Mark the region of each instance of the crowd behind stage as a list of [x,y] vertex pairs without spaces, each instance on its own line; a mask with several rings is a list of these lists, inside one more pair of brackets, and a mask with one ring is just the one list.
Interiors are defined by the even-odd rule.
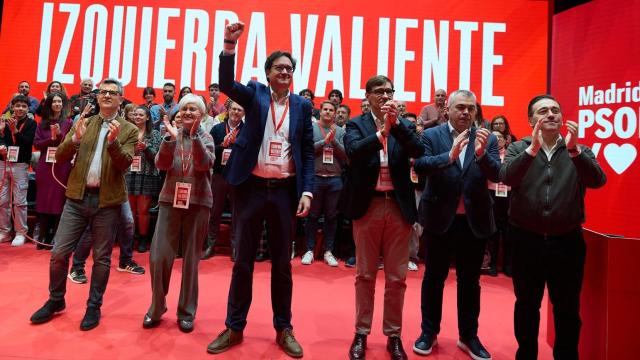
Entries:
[[[0,241],[26,247],[31,233],[37,250],[51,250],[49,301],[30,318],[36,324],[47,322],[65,307],[66,280],[80,284],[88,282],[84,264],[92,248],[94,260],[88,306],[80,328],[87,331],[99,325],[102,296],[107,285],[113,240],[121,246],[117,271],[138,275],[151,272],[152,304],[143,319],[143,328],[156,327],[167,310],[165,299],[174,258],[183,258],[182,288],[177,312],[180,331],[192,332],[198,303],[198,262],[215,256],[222,222],[229,222],[230,258],[234,263],[225,328],[206,349],[215,355],[240,343],[251,300],[253,261],[272,260],[272,298],[277,342],[291,357],[301,357],[304,351],[293,335],[291,320],[291,259],[310,266],[314,262],[356,268],[356,312],[355,335],[349,351],[349,359],[364,359],[371,324],[376,270],[385,271],[384,333],[389,339],[387,348],[392,359],[407,358],[400,339],[406,272],[426,266],[422,289],[422,330],[411,347],[416,354],[430,355],[440,330],[443,286],[453,257],[457,271],[459,347],[475,359],[491,359],[477,335],[480,300],[479,274],[513,276],[516,296],[515,325],[519,360],[536,358],[540,303],[546,284],[553,305],[557,336],[553,354],[560,359],[577,358],[580,323],[578,312],[585,249],[582,228],[585,189],[601,187],[606,180],[591,150],[577,142],[577,124],[563,121],[560,105],[549,95],[533,97],[527,110],[532,132],[519,141],[502,114],[486,120],[473,92],[436,90],[435,101],[412,113],[405,102],[393,100],[393,82],[383,75],[370,78],[358,110],[344,104],[341,89],[331,89],[327,100],[318,101],[310,89],[288,94],[296,61],[283,51],[272,54],[265,65],[269,86],[252,81],[247,86],[234,81],[235,42],[242,31],[239,25],[227,29],[220,68],[220,84],[210,84],[207,96],[193,94],[192,88],[166,83],[161,90],[147,87],[136,102],[115,79],[105,79],[96,87],[91,79],[82,80],[78,94],[70,96],[61,82],[52,80],[40,101],[30,95],[29,81],[20,82],[0,121],[1,188]],[[37,230],[28,231],[27,194],[31,169],[35,170]],[[135,262],[133,251],[150,252],[150,270]],[[228,99],[220,101],[221,89]]]

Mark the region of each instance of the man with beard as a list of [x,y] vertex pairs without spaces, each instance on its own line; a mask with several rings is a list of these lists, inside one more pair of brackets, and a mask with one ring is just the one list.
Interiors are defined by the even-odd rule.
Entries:
[[175,95],[175,84],[168,82],[163,85],[163,104],[159,105],[152,106],[150,110],[153,124],[155,129],[159,128],[162,118],[162,114],[165,113],[170,117],[176,112],[178,111],[178,106],[174,99]]
[[337,107],[335,122],[336,126],[344,128],[347,121],[349,121],[350,117],[350,112],[351,112],[350,108],[346,105],[342,104]]
[[86,78],[81,81],[80,86],[80,93],[75,95],[71,96],[70,101],[70,107],[72,118],[79,114],[86,107],[87,103],[91,100],[95,100],[95,96],[92,92],[94,85],[94,81],[90,78]]
[[286,354],[293,357],[303,357],[303,349],[294,337],[291,319],[292,285],[290,248],[294,232],[295,217],[307,217],[311,203],[314,175],[314,153],[313,132],[311,120],[312,107],[310,102],[290,92],[292,76],[296,63],[289,52],[275,51],[267,59],[264,65],[268,86],[251,80],[246,86],[234,81],[235,45],[246,27],[242,22],[226,25],[223,52],[220,56],[219,78],[221,90],[246,110],[245,125],[236,140],[224,174],[225,179],[234,187],[234,216],[241,225],[237,230],[237,254],[230,286],[225,328],[207,348],[209,353],[220,353],[241,342],[252,297],[253,270],[257,247],[265,219],[272,261],[271,296],[276,341]]
[[[28,101],[28,112],[31,114],[35,114],[40,102],[36,97],[29,96],[30,90],[30,86],[29,82],[25,81],[20,81],[18,88],[18,92],[13,95],[13,97],[20,95],[27,97]],[[11,100],[2,113],[5,113],[11,109]]]

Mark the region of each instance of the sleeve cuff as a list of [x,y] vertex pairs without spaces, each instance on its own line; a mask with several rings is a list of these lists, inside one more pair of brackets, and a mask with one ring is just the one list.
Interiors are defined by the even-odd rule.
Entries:
[[579,146],[576,147],[576,148],[572,150],[568,150],[568,153],[571,158],[574,158],[580,155],[581,154],[581,150]]
[[313,199],[313,194],[310,192],[306,191],[302,193],[302,196],[307,196],[312,199]]
[[534,152],[531,148],[532,147],[527,147],[525,150],[526,153],[532,157],[536,157],[537,153],[538,152]]

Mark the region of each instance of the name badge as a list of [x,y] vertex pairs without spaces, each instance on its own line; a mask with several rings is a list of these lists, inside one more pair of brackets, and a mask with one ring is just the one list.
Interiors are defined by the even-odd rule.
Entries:
[[136,155],[132,157],[134,158],[133,159],[130,167],[130,171],[133,172],[138,172],[142,171],[142,159],[140,155]]
[[379,153],[380,159],[380,166],[383,167],[387,167],[388,165],[388,158],[386,152],[385,152],[382,150],[381,149]]
[[284,147],[284,139],[277,137],[273,137],[269,139],[268,146],[268,154],[266,162],[268,164],[277,165],[281,165],[283,161],[282,159]]
[[380,174],[379,178],[381,187],[382,186],[392,186],[392,182],[390,172],[388,167],[386,166],[380,168]]
[[508,191],[508,189],[506,185],[502,183],[498,183],[497,185],[496,183],[496,188],[495,193],[496,197],[507,197]]
[[334,162],[334,160],[333,147],[324,147],[323,150],[323,164],[333,164]]
[[17,162],[18,160],[18,156],[20,148],[17,146],[9,146],[7,149],[7,160],[10,162]]
[[173,207],[176,208],[188,209],[190,201],[191,185],[190,183],[176,182],[175,190],[174,195]]
[[55,156],[57,149],[57,147],[48,147],[47,149],[45,161],[47,162],[45,163],[55,163],[56,161]]
[[410,169],[410,179],[412,183],[418,184],[419,180],[417,173],[416,173],[413,164]]
[[223,166],[227,164],[228,160],[230,157],[232,150],[233,149],[224,149],[222,153],[221,165],[223,165]]

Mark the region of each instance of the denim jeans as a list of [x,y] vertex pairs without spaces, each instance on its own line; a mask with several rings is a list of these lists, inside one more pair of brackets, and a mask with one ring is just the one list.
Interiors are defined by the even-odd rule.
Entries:
[[[128,200],[122,204],[119,222],[117,229],[117,238],[120,248],[120,256],[119,260],[120,264],[126,264],[132,260],[133,252],[134,222],[133,215]],[[75,249],[72,264],[72,270],[84,269],[87,257],[88,258],[92,243],[91,230],[89,226],[87,226],[80,239]]]
[[70,255],[74,250],[83,232],[89,225],[93,244],[93,257],[94,263],[92,269],[90,291],[87,306],[99,308],[102,304],[102,299],[109,277],[112,248],[116,235],[113,228],[121,214],[121,206],[99,208],[99,194],[85,194],[83,201],[67,199],[64,207],[59,226],[54,239],[54,246],[51,254],[50,265],[50,279],[49,288],[51,301],[63,301],[66,291],[66,281]]
[[11,189],[13,197],[14,223],[15,233],[26,235],[28,230],[27,225],[27,201],[28,179],[28,164],[24,163],[15,163],[0,161],[0,240],[3,238],[8,238],[12,228],[11,224],[12,210],[9,203],[10,198],[9,189]]
[[307,251],[313,251],[315,244],[315,237],[318,226],[318,220],[320,215],[324,214],[324,227],[323,231],[324,239],[324,247],[325,251],[333,251],[333,247],[336,234],[337,224],[337,216],[338,212],[337,205],[342,187],[342,180],[340,176],[330,177],[326,177],[316,176],[314,183],[313,200],[311,203],[310,213],[305,226],[305,234],[307,242]]

